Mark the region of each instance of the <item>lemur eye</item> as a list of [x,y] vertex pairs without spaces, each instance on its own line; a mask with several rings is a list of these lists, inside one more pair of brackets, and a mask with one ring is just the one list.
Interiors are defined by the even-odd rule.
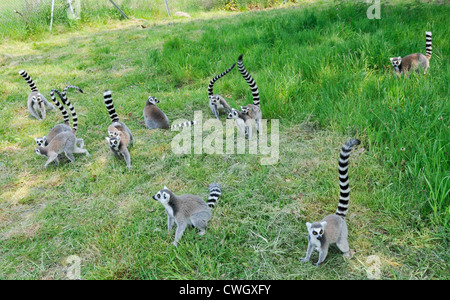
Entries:
[[157,198],[160,198],[161,195],[158,193],[157,196]]
[[313,235],[317,235],[317,231],[316,233],[314,230]]
[[323,234],[323,230],[320,230],[320,234]]

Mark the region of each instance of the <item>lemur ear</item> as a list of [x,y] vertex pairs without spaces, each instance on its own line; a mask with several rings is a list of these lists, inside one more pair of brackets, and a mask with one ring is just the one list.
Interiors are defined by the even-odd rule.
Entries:
[[328,222],[324,221],[320,223],[324,229],[326,227],[327,223]]
[[108,141],[108,144],[110,142],[110,138],[108,137],[104,138]]
[[165,185],[164,188],[164,189],[168,189]]
[[310,222],[306,222],[306,225],[308,229],[310,229],[312,224]]

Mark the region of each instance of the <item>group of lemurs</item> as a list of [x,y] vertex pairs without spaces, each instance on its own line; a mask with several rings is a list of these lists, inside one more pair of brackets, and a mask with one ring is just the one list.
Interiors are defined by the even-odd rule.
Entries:
[[[62,92],[56,89],[51,90],[50,95],[53,105],[40,93],[30,76],[23,70],[18,73],[26,80],[31,89],[27,103],[30,116],[42,121],[46,116],[46,109],[53,110],[55,106],[62,112],[64,123],[55,125],[45,137],[35,139],[37,146],[34,151],[40,155],[47,157],[45,168],[52,162],[58,163],[63,153],[72,163],[75,159],[73,154],[83,153],[89,157],[88,151],[84,147],[84,139],[77,137],[78,121],[77,115],[74,107],[67,97],[67,89],[75,89],[83,93],[79,87],[70,85],[64,88]],[[322,264],[327,255],[329,246],[334,243],[343,252],[345,257],[350,257],[350,250],[348,240],[348,231],[345,217],[348,210],[350,192],[348,174],[348,163],[351,151],[360,141],[356,139],[350,139],[342,148],[338,162],[340,193],[338,207],[335,213],[324,217],[321,221],[312,223],[307,222],[308,238],[307,252],[303,262],[309,261],[313,250],[318,250],[319,258],[316,265]],[[187,194],[178,196],[166,187],[157,192],[152,198],[164,206],[168,218],[167,223],[169,231],[176,222],[177,226],[173,245],[177,245],[188,225],[192,225],[199,230],[200,235],[205,234],[208,222],[212,215],[212,210],[222,192],[219,183],[210,183],[209,188],[209,197],[206,203],[201,196]],[[252,140],[252,129],[255,124],[257,132],[262,133],[261,121],[262,115],[260,104],[259,90],[255,81],[244,67],[242,53],[237,60],[238,70],[250,86],[254,102],[243,107],[239,110],[232,108],[221,95],[213,93],[213,87],[215,82],[233,70],[235,63],[225,71],[212,79],[208,86],[209,107],[218,120],[221,113],[226,114],[228,119],[234,119],[237,127],[241,134]],[[134,138],[129,128],[119,118],[114,107],[111,90],[103,92],[104,102],[112,123],[107,128],[108,135],[106,139],[111,151],[118,159],[124,159],[127,167],[131,169],[131,161],[129,148],[134,142]],[[390,59],[396,73],[400,74],[412,71],[428,70],[430,66],[429,62],[432,54],[432,33],[426,31],[426,55],[419,53],[410,54],[404,57],[394,57]],[[150,129],[165,129],[190,126],[195,125],[195,120],[170,126],[168,116],[156,105],[160,101],[151,96],[147,99],[143,112],[145,126]],[[72,114],[72,127],[70,127],[69,114],[62,104],[67,106]],[[55,92],[61,100],[62,105],[56,98]]]

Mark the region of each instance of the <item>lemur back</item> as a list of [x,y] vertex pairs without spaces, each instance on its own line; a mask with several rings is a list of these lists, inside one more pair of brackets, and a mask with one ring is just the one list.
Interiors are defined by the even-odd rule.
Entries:
[[132,134],[128,127],[121,121],[120,121],[115,109],[112,98],[112,93],[108,90],[104,92],[104,101],[110,117],[112,124],[108,128],[108,135],[109,135],[106,139],[111,150],[116,157],[120,159],[123,157],[125,161],[128,168],[131,168],[131,160],[129,151],[128,147],[134,143],[134,139]]
[[[34,138],[38,146],[43,146],[48,145],[55,136],[61,132],[70,131],[76,135],[78,128],[78,119],[75,108],[73,106],[66,96],[66,92],[68,88],[74,88],[78,90],[82,93],[84,92],[78,87],[69,85],[63,90],[62,94],[58,89],[52,89],[50,93],[51,98],[56,107],[60,110],[63,116],[64,124],[58,124],[53,127],[45,137],[39,138]],[[72,114],[73,126],[71,129],[70,125],[70,120],[69,115],[67,111],[61,103],[55,98],[55,92],[63,103],[68,106]],[[80,148],[84,148],[84,140],[81,138],[76,138],[76,143],[80,144]]]
[[88,150],[77,147],[76,142],[77,140],[75,134],[69,131],[65,131],[60,133],[55,136],[47,146],[41,146],[36,148],[35,151],[36,154],[49,157],[45,164],[45,169],[51,162],[55,161],[56,165],[59,162],[58,155],[64,153],[67,158],[72,162],[75,160],[73,153],[84,153],[89,156]]
[[227,119],[234,119],[237,127],[238,129],[244,137],[248,134],[248,139],[251,140],[252,138],[253,126],[254,120],[247,114],[242,112],[235,109],[232,109],[230,113],[228,114]]
[[314,249],[318,250],[319,254],[319,258],[316,264],[317,267],[324,261],[327,255],[330,244],[336,243],[337,247],[343,252],[345,257],[350,257],[350,250],[348,240],[348,229],[345,221],[345,217],[348,210],[349,198],[350,192],[348,174],[348,161],[353,147],[360,144],[360,141],[356,139],[350,139],[342,148],[339,160],[339,168],[340,194],[339,203],[335,214],[329,215],[322,219],[321,221],[312,223],[308,222],[306,224],[308,231],[308,242],[309,240],[306,256],[302,261],[303,262],[309,261],[311,254]]
[[221,193],[220,185],[216,183],[212,183],[209,187],[209,192],[208,205],[200,196],[188,194],[177,196],[166,187],[153,196],[151,197],[155,200],[159,201],[165,208],[168,218],[168,229],[170,232],[175,222],[177,226],[173,245],[177,246],[188,224],[191,225],[200,230],[199,235],[205,234],[209,219],[211,218],[211,207],[214,207],[217,200]]
[[169,120],[165,113],[159,108],[155,105],[160,101],[154,97],[150,96],[149,97],[146,102],[143,114],[144,114],[144,119],[146,126],[150,129],[157,129],[155,128],[167,129],[170,127],[169,122]]
[[426,54],[418,53],[411,54],[404,57],[396,57],[390,58],[392,64],[396,73],[399,74],[407,72],[411,70],[419,71],[421,68],[426,73],[430,65],[430,61],[432,54],[432,32],[428,31],[426,33]]

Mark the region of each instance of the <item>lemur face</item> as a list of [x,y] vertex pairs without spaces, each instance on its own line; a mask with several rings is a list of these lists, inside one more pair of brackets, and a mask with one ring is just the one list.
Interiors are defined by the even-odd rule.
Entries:
[[160,102],[156,97],[149,96],[148,101],[150,103],[155,105],[156,104]]
[[168,190],[165,186],[164,189],[160,190],[158,193],[151,197],[155,200],[158,201],[163,204],[167,204],[169,202],[170,198],[170,194],[167,192]]
[[119,136],[119,132],[115,131],[108,131],[109,138],[117,138]]
[[107,137],[106,138],[107,142],[108,140],[109,147],[117,151],[119,149],[120,141],[120,136],[118,135],[115,137],[111,137],[113,138]]
[[238,111],[234,109],[228,114],[227,119],[237,119],[239,118]]
[[249,112],[250,108],[246,106],[241,106],[241,112],[245,114],[247,114]]
[[308,230],[308,231],[310,238],[314,238],[318,240],[321,240],[323,236],[325,228],[327,224],[328,223],[324,221],[322,222],[318,222],[312,223],[312,224],[308,222],[306,223]]
[[45,136],[41,138],[35,138],[35,141],[38,147],[43,146],[45,146],[46,142],[46,138]]
[[399,55],[399,57],[390,58],[392,64],[394,68],[398,68],[401,65],[402,59]]
[[35,148],[34,152],[39,155],[42,155],[39,148]]

